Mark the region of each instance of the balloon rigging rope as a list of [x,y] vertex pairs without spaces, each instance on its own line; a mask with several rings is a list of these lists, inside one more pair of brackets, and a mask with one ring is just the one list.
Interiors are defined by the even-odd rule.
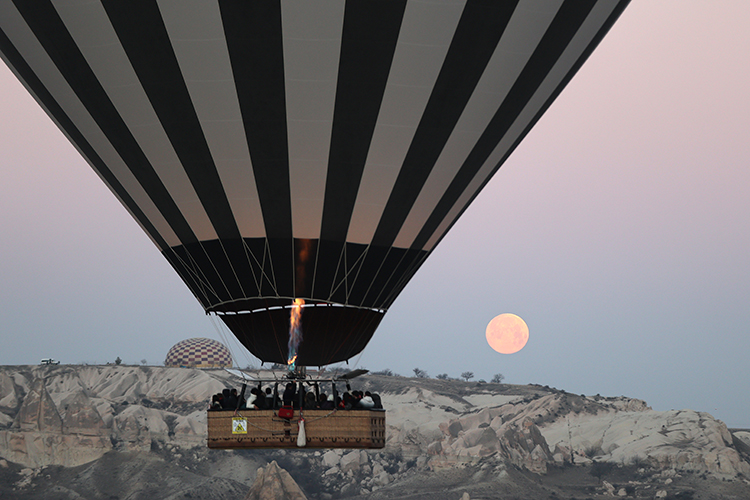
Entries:
[[[234,338],[235,342],[238,340],[232,335],[227,335],[221,326],[217,324],[219,320],[209,315],[212,324],[229,351],[233,359],[239,362],[239,358],[236,356],[235,351],[232,347],[230,340],[230,337]],[[252,361],[246,352],[242,351],[244,356],[248,362],[248,366],[252,365]],[[248,380],[240,368],[240,372],[244,380]]]
[[[208,261],[221,282],[227,294],[227,296],[231,297],[231,293],[228,288],[223,278],[216,267],[215,263],[213,261],[203,245],[203,242],[199,240],[198,243],[206,256]],[[223,250],[223,245],[222,248]]]
[[242,296],[237,298],[245,298],[247,295],[245,291],[241,281],[238,276],[233,264],[226,251],[223,241],[219,237],[218,241],[221,247],[223,253],[228,263],[236,281],[240,289],[241,295]]
[[[212,301],[205,290],[207,289],[216,296],[217,295],[204,273],[197,265],[190,265],[170,246],[170,250],[173,255],[184,267],[190,278],[195,284],[195,290],[193,287],[189,287],[197,296],[199,292],[204,297],[206,305]],[[195,260],[187,246],[183,245],[183,248],[187,255],[189,261],[195,264]],[[202,277],[197,274],[201,273]],[[179,270],[177,274],[181,274]],[[188,282],[183,278],[184,281]]]
[[[210,320],[215,329],[222,341],[229,351],[231,356],[234,361],[238,359],[232,347],[221,328],[217,324],[215,319],[209,315]],[[243,378],[244,380],[244,373]]]

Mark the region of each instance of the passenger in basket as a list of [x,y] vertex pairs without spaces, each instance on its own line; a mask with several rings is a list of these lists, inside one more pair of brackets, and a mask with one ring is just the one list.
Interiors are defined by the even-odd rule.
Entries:
[[255,410],[259,408],[258,403],[258,392],[257,388],[253,388],[252,390],[251,388],[250,396],[247,402],[246,407],[246,408],[251,410]]
[[221,406],[222,400],[223,398],[221,393],[213,394],[211,403],[209,407],[209,410],[218,410],[222,409],[222,404]]
[[[324,401],[320,401],[320,409],[325,410],[332,410],[336,407],[334,402],[334,398],[333,394],[330,394]],[[321,394],[321,398],[325,398],[325,394]]]
[[284,391],[282,397],[283,404],[286,406],[291,406],[294,404],[296,397],[296,389],[294,383],[287,383]]
[[248,409],[247,408],[247,399],[243,396],[245,396],[245,389],[243,386],[243,389],[241,393],[237,396],[238,398],[238,404],[237,409],[242,410]]
[[383,409],[382,402],[380,397],[378,393],[374,393],[370,395],[374,403],[374,409]]
[[266,402],[265,395],[261,393],[261,392],[256,386],[250,390],[251,395],[250,397],[252,401],[253,409],[266,409]]
[[355,407],[356,405],[356,399],[349,392],[345,392],[343,395],[343,399],[340,408],[342,404],[343,405],[343,409],[349,410]]
[[374,408],[375,404],[372,397],[371,392],[367,391],[362,399],[359,400],[359,406],[362,408],[369,409]]
[[237,406],[238,398],[236,389],[230,389],[228,395],[225,395],[226,409],[236,410]]
[[304,408],[309,410],[317,408],[316,407],[316,403],[315,394],[312,392],[307,392],[305,395],[305,399]]
[[[223,389],[222,392],[222,402],[221,400],[222,409],[234,409],[234,406],[231,406],[231,402],[230,400],[231,396],[231,392],[230,389]],[[236,399],[234,402],[236,407]]]
[[265,405],[267,409],[273,409],[274,407],[274,398],[272,389],[269,387],[265,389],[265,401],[266,399]]

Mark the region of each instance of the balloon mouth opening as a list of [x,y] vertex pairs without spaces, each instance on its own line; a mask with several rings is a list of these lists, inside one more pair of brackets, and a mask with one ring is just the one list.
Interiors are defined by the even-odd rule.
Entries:
[[303,309],[312,308],[339,308],[365,310],[376,313],[385,314],[388,310],[384,308],[374,308],[305,298],[300,306],[293,301],[302,299],[276,297],[266,298],[240,299],[216,304],[211,307],[206,309],[206,314],[215,314],[220,316],[227,315],[239,315],[263,313],[270,311],[274,311],[286,309],[291,311],[298,307]]
[[216,313],[215,317],[221,320],[248,351],[263,362],[269,362],[282,365],[288,369],[290,358],[296,354],[297,358],[293,360],[294,367],[309,366],[324,366],[341,361],[345,361],[360,353],[372,337],[378,325],[384,316],[385,311],[371,308],[353,307],[338,304],[306,302],[300,309],[302,315],[301,328],[305,339],[294,352],[288,347],[292,306],[291,300],[287,299],[283,303],[261,304],[266,307],[247,307],[245,303],[233,311],[223,311]]

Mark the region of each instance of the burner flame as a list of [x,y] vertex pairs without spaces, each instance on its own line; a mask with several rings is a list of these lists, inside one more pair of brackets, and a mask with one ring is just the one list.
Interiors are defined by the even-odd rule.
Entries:
[[301,318],[302,314],[302,307],[305,303],[303,299],[298,298],[294,300],[290,315],[290,324],[288,348],[288,359],[287,363],[290,371],[296,370],[297,351],[302,340]]

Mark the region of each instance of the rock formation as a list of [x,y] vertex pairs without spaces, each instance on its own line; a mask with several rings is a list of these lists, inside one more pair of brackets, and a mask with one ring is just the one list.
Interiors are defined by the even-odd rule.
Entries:
[[658,468],[698,473],[711,473],[723,477],[750,476],[750,465],[742,456],[725,424],[704,413],[688,410],[664,412],[653,411],[640,400],[591,398],[562,393],[544,396],[530,401],[513,402],[493,408],[487,408],[441,423],[442,439],[431,443],[424,450],[436,460],[468,461],[498,453],[508,462],[533,472],[544,473],[550,463],[588,464],[593,460],[622,464],[645,463]]
[[[161,466],[184,475],[183,481],[192,481],[191,498],[201,498],[213,480],[225,491],[245,491],[252,486],[249,498],[305,498],[303,491],[320,500],[356,496],[397,498],[401,492],[419,491],[434,478],[449,473],[456,480],[474,484],[508,485],[515,470],[543,477],[550,469],[577,466],[596,468],[598,464],[638,472],[642,481],[625,484],[602,480],[596,486],[603,495],[630,496],[637,487],[650,497],[665,490],[667,496],[681,492],[672,482],[687,477],[713,478],[731,485],[746,484],[750,489],[750,432],[730,429],[709,414],[690,410],[657,412],[638,399],[579,396],[546,387],[368,376],[357,379],[358,389],[379,392],[388,414],[385,450],[352,450],[254,451],[251,455],[206,449],[206,406],[211,395],[226,387],[236,387],[242,382],[228,371],[126,366],[60,366],[0,367],[0,497],[3,493],[3,482],[20,492],[18,498],[37,498],[25,495],[49,475],[50,466],[76,467],[91,463],[90,469],[106,476],[107,464],[131,460],[142,462],[143,472]],[[77,493],[84,474],[65,486]],[[444,497],[458,498],[464,490],[451,490]]]
[[218,370],[218,379],[198,370],[116,366],[98,367],[42,366],[0,371],[0,456],[28,467],[38,467],[56,464],[70,467],[96,460],[112,449],[149,450],[154,440],[168,442],[178,438],[181,445],[202,446],[205,442],[205,396],[220,391],[225,385],[222,380],[231,376]]
[[259,469],[255,480],[245,500],[308,500],[298,485],[287,471],[279,467],[276,461],[273,461],[264,468]]

